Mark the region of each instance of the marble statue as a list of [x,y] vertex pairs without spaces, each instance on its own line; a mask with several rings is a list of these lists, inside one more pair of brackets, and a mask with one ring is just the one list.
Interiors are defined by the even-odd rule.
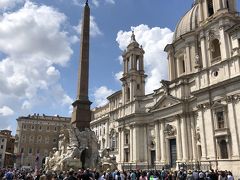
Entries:
[[97,165],[100,164],[100,161],[98,149],[98,143],[95,135],[94,132],[89,129],[85,129],[85,131],[81,131],[80,132],[78,128],[71,127],[71,128],[67,130],[63,130],[65,131],[59,135],[59,143],[58,148],[53,148],[49,155],[50,156],[46,158],[45,166],[45,170],[61,171],[65,171],[70,169],[71,168],[75,169],[84,168],[97,168]]

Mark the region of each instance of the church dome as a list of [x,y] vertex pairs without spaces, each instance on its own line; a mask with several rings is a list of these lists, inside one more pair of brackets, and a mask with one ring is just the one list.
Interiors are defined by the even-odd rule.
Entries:
[[173,40],[174,41],[181,37],[183,35],[193,31],[197,28],[199,24],[198,19],[199,5],[200,4],[196,3],[195,4],[192,8],[192,9],[187,12],[181,19],[178,23],[176,27],[174,35]]

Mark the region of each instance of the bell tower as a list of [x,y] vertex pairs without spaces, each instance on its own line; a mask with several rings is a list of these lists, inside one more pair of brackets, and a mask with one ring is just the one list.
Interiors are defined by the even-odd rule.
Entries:
[[134,100],[135,97],[145,95],[145,79],[148,75],[145,75],[144,66],[144,51],[135,38],[134,32],[132,32],[131,40],[129,45],[127,47],[122,56],[123,58],[123,63],[124,71],[122,79],[121,77],[122,85],[123,103],[125,104]]
[[226,12],[235,13],[237,11],[236,8],[236,0],[195,0],[195,3],[199,3],[200,5],[200,21],[203,21],[212,16],[215,14],[219,14],[221,12],[219,11]]

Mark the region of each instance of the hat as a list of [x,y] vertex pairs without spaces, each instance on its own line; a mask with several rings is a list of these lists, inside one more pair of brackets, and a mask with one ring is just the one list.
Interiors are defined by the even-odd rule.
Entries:
[[188,174],[192,174],[192,171],[190,170],[189,169]]

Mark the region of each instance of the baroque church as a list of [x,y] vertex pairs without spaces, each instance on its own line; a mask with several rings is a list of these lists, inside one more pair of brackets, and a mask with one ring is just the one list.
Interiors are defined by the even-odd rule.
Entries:
[[122,89],[107,97],[109,102],[105,106],[93,109],[92,114],[91,128],[97,135],[101,149],[107,148],[112,156],[116,157],[119,169],[142,169],[179,168],[183,166],[189,169],[201,168],[206,169],[232,170],[234,174],[239,174],[240,164],[240,17],[237,11],[236,0],[195,0],[192,7],[180,20],[176,27],[172,43],[166,46],[165,50],[168,55],[168,64],[169,80],[162,80],[158,88],[151,94],[145,94],[145,81],[147,77],[144,70],[144,50],[138,43],[133,33],[129,44],[122,55],[123,61]]

